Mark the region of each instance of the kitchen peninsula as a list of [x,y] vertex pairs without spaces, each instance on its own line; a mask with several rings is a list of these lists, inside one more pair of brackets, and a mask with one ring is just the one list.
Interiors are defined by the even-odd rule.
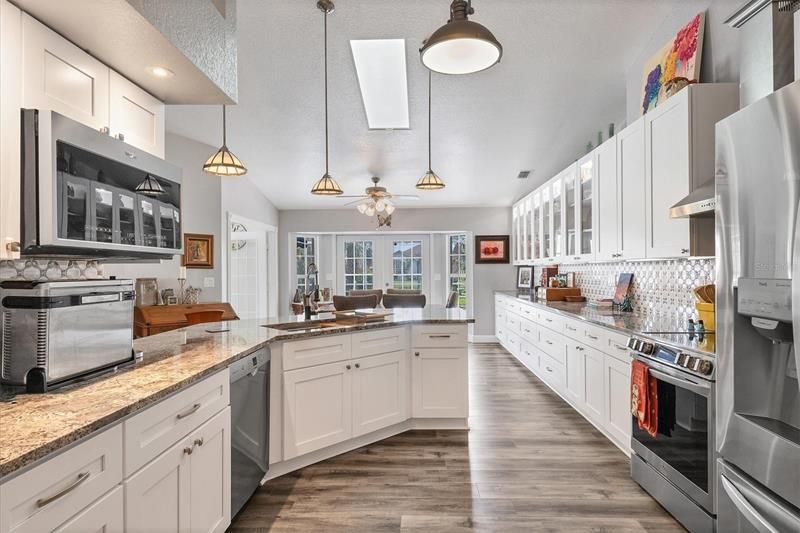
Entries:
[[[228,366],[265,348],[271,352],[269,478],[413,428],[467,429],[468,398],[467,373],[467,325],[474,321],[463,310],[432,306],[423,309],[397,309],[383,322],[341,326],[324,314],[309,321],[296,317],[203,324],[136,340],[133,348],[143,352],[143,359],[114,373],[43,394],[18,394],[6,389],[0,407],[0,532],[24,526],[53,529],[89,505],[106,505],[130,531],[156,527],[185,512],[207,530],[224,530],[230,522],[230,395]],[[186,468],[220,480],[206,486],[174,484],[156,487],[171,469],[178,475]],[[163,507],[168,514],[136,512],[156,503],[148,498],[190,501],[188,510],[181,505]],[[170,490],[187,490],[190,494],[171,494]]]

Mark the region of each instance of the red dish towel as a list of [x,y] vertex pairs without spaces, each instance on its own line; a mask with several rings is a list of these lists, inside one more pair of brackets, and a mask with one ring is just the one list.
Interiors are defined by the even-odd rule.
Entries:
[[637,360],[632,361],[631,376],[631,413],[637,420],[639,428],[647,431],[651,436],[655,437],[658,426],[658,405],[657,380],[649,375],[647,364]]

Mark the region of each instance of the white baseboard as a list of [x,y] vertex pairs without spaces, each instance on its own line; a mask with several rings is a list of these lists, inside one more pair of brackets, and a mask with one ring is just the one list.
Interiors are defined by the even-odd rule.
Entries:
[[469,340],[469,342],[476,343],[497,343],[498,341],[495,335],[473,335]]

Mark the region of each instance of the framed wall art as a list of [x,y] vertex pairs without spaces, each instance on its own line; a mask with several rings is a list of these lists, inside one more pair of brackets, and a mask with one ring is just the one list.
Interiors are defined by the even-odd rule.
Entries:
[[475,236],[475,264],[489,264],[493,263],[500,264],[507,264],[510,262],[509,255],[509,245],[510,239],[508,235],[494,235],[490,236]]
[[184,252],[182,264],[188,268],[201,268],[210,269],[214,268],[214,259],[213,255],[214,243],[214,236],[211,234],[194,234],[184,233]]

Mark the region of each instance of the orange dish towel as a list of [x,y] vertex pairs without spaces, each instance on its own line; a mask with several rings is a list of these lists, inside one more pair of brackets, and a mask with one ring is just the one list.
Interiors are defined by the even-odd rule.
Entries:
[[657,380],[649,375],[649,371],[647,365],[640,361],[632,361],[631,376],[631,413],[637,420],[639,428],[645,430],[653,437],[656,435],[658,426],[658,405]]

